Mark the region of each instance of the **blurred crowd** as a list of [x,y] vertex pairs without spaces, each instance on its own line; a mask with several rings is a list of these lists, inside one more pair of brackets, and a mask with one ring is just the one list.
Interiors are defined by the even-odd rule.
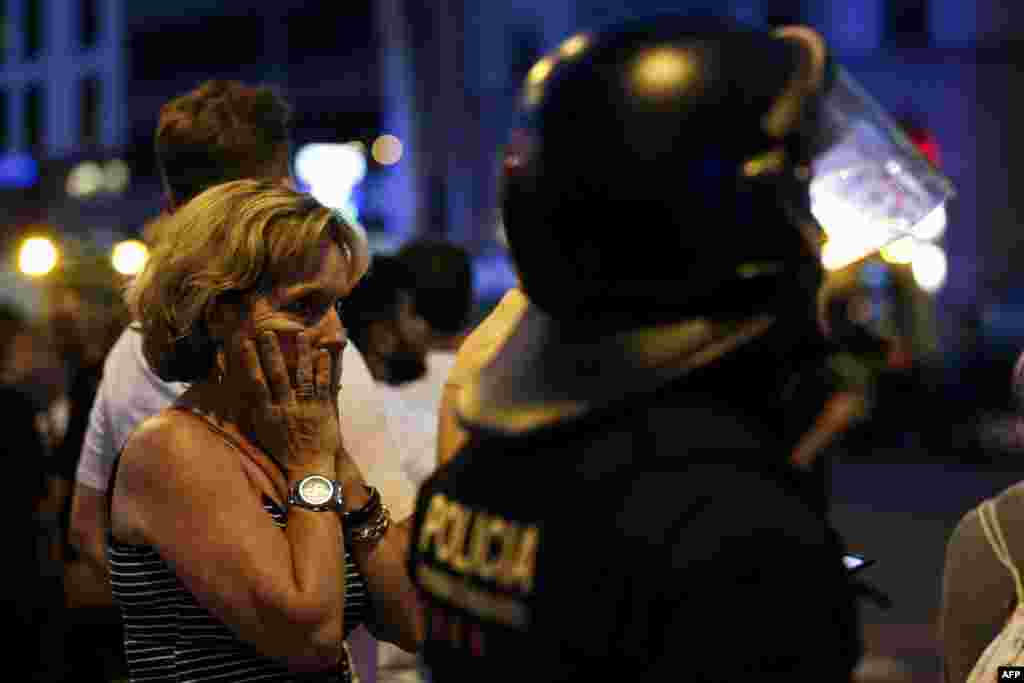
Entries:
[[18,487],[17,523],[10,527],[22,538],[5,563],[16,577],[5,583],[12,601],[37,616],[26,624],[38,624],[42,638],[30,628],[15,630],[15,638],[24,639],[24,652],[28,665],[60,681],[74,672],[91,680],[110,680],[124,674],[119,616],[112,606],[105,578],[94,574],[81,562],[69,536],[73,486],[90,411],[108,351],[127,322],[125,305],[116,291],[60,285],[47,292],[47,310],[40,320],[29,319],[15,306],[4,306],[0,314],[0,347],[5,444]]

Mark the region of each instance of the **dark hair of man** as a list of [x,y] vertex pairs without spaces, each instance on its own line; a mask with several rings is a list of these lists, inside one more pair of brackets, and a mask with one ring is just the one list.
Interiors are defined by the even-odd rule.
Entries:
[[372,260],[368,272],[352,291],[341,303],[341,318],[351,338],[360,348],[363,344],[368,325],[375,321],[396,319],[398,315],[402,292],[406,292],[411,296],[416,283],[410,271],[395,257],[386,255],[375,255]]
[[245,178],[287,176],[289,172],[288,152],[290,111],[288,105],[268,87],[248,86],[236,81],[209,80],[190,92],[171,100],[161,108],[155,142],[157,162],[172,205],[184,204],[213,185]]
[[416,311],[437,334],[456,335],[464,330],[472,313],[473,301],[473,280],[471,260],[467,251],[460,246],[446,241],[421,239],[408,243],[399,250],[397,257],[411,272],[415,280],[414,301]]

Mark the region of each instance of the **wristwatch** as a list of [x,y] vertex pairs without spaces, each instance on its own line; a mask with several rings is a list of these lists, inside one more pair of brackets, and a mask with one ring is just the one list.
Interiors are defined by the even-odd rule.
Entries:
[[297,506],[308,510],[320,512],[325,511],[338,511],[343,510],[343,500],[341,486],[338,482],[321,475],[309,475],[297,481],[294,485],[288,499],[289,506]]

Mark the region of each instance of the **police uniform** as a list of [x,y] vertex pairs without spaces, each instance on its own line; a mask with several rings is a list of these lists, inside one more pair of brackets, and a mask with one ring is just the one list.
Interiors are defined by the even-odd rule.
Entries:
[[[511,680],[848,681],[861,654],[855,588],[843,566],[843,542],[829,523],[821,477],[791,464],[828,399],[827,346],[816,322],[821,273],[820,230],[811,211],[810,191],[821,157],[880,121],[828,55],[823,39],[807,29],[787,28],[769,35],[722,20],[667,16],[574,36],[530,70],[523,93],[523,126],[505,151],[501,199],[508,244],[529,304],[501,348],[457,396],[457,413],[470,435],[468,444],[420,488],[412,531],[408,571],[422,593],[429,621],[423,654],[434,682]],[[847,175],[838,174],[827,189],[848,199]],[[942,191],[911,197],[925,213]],[[899,166],[876,163],[870,169],[914,171],[916,157]]]
[[[840,561],[843,544],[828,524],[819,479],[785,464],[792,445],[777,430],[782,375],[764,363],[767,330],[762,319],[720,330],[682,325],[622,336],[585,355],[571,345],[548,346],[526,359],[516,352],[550,331],[551,321],[534,307],[524,317],[537,325],[521,325],[472,390],[461,395],[460,412],[473,428],[469,445],[422,486],[415,515],[410,571],[428,604],[428,631],[424,654],[434,682],[470,680],[595,680],[609,675],[655,680],[773,680],[772,673],[794,680],[846,681],[860,654],[854,594]],[[534,389],[514,391],[500,379],[522,367],[567,368]],[[582,386],[572,375],[586,365],[599,368],[605,391]],[[660,362],[658,343],[675,350],[671,374]],[[734,397],[737,382],[753,387],[740,402]]]

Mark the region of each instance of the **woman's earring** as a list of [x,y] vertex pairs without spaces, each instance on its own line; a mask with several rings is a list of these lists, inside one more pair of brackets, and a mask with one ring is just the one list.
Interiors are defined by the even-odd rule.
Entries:
[[215,380],[218,385],[222,384],[225,374],[225,369],[226,363],[225,356],[222,345],[218,343],[215,354]]

